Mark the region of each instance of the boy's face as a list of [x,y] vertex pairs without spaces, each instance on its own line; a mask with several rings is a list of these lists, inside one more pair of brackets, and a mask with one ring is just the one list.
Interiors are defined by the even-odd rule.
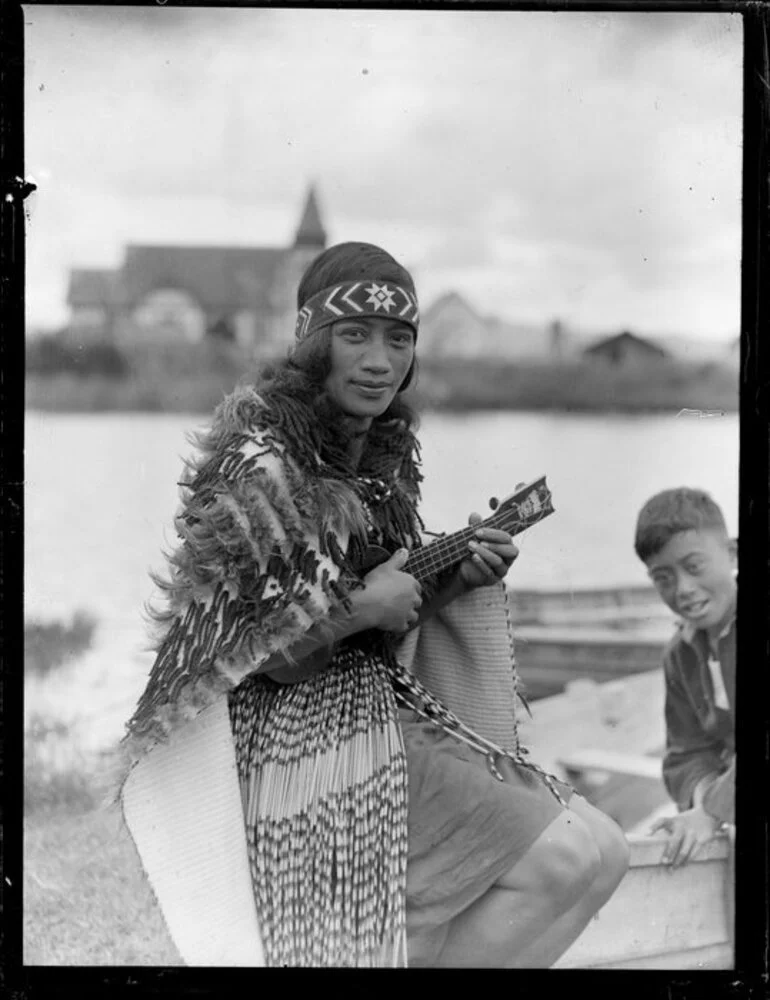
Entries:
[[684,531],[676,533],[659,552],[647,560],[648,572],[662,599],[669,608],[696,627],[716,636],[728,622],[735,609],[736,591],[735,569],[737,564],[736,543],[717,530],[702,529]]

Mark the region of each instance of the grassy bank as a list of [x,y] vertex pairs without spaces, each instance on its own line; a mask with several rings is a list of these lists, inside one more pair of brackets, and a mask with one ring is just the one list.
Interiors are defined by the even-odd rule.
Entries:
[[[24,964],[32,965],[181,965],[181,961],[169,937],[118,809],[105,807],[110,769],[81,751],[71,725],[61,719],[44,714],[28,699],[24,738],[24,832],[23,865],[24,900],[23,931]],[[96,623],[83,613],[74,615],[70,622],[41,622],[32,620],[25,623],[25,677],[36,684],[44,683],[90,648]]]
[[208,414],[237,383],[238,377],[227,379],[212,378],[208,375],[190,376],[179,382],[171,383],[160,378],[139,379],[132,377],[113,379],[98,375],[85,378],[68,373],[51,376],[29,375],[26,380],[26,409],[49,412],[92,413],[106,412],[193,413]]
[[[422,409],[455,412],[492,409],[630,413],[677,412],[683,408],[735,412],[738,406],[738,379],[735,371],[715,366],[692,366],[670,363],[648,367],[611,370],[587,363],[554,365],[473,361],[423,361],[414,397]],[[241,363],[221,364],[206,371],[191,365],[187,371],[170,371],[162,364],[143,366],[124,376],[28,373],[26,384],[27,407],[36,410],[74,412],[130,411],[208,413],[235,384],[254,370],[254,365],[242,359]]]
[[24,964],[33,965],[177,966],[182,965],[143,873],[130,837],[118,816],[102,809],[83,811],[71,806],[36,812],[24,820]]
[[27,347],[26,405],[30,409],[71,412],[135,411],[150,412],[209,412],[237,382],[254,371],[254,362],[248,353],[234,345],[212,340],[197,344],[137,344],[128,349],[112,347],[107,354],[99,343],[85,347],[57,344],[57,349],[45,348],[34,342]]

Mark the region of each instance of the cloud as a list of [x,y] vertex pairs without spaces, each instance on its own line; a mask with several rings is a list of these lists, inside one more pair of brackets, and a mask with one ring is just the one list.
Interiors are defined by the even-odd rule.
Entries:
[[[67,267],[117,257],[123,240],[149,240],[162,231],[166,241],[280,243],[290,238],[307,181],[316,179],[332,237],[394,238],[433,288],[456,284],[485,290],[500,308],[547,312],[556,294],[600,318],[627,309],[629,325],[658,293],[671,315],[669,284],[680,273],[689,275],[682,302],[701,288],[700,301],[712,301],[712,316],[737,315],[738,307],[729,273],[739,254],[740,140],[740,22],[729,15],[440,11],[54,7],[28,8],[27,155],[30,173],[49,173],[40,193],[39,245],[30,246],[29,283],[43,281],[42,263],[65,274]],[[61,199],[75,189],[100,206],[98,214]],[[702,331],[716,334],[706,310],[698,315]],[[696,249],[709,245],[708,261]]]

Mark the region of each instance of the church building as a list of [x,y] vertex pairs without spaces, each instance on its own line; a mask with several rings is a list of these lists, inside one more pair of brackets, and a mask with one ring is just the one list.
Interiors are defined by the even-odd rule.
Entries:
[[328,244],[314,189],[310,187],[292,246],[287,248],[160,245],[126,245],[123,264],[118,270],[72,269],[70,276],[67,300],[70,310],[69,334],[80,342],[103,338],[118,343],[150,341],[196,342],[208,335],[224,336],[261,352],[286,342],[296,319],[296,289],[304,270]]

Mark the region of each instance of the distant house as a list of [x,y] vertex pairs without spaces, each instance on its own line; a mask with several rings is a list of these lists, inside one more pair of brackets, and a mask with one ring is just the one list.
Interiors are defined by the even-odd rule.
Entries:
[[442,295],[422,312],[420,323],[420,354],[438,357],[474,357],[485,352],[489,335],[487,325],[484,320],[466,300],[456,292],[452,291]]
[[326,247],[326,236],[314,190],[310,188],[292,246],[286,248],[159,245],[127,245],[122,266],[116,271],[76,269],[71,272],[67,302],[70,308],[69,334],[80,340],[102,337],[120,342],[160,341],[195,342],[210,334],[232,338],[248,346],[263,350],[286,342],[294,327],[297,285],[307,265]]
[[673,359],[687,365],[699,367],[723,367],[729,364],[730,356],[737,341],[728,341],[723,338],[703,337],[698,338],[684,335],[660,335],[655,338],[657,344],[665,349]]
[[627,331],[599,340],[584,350],[583,355],[588,359],[602,362],[614,366],[620,366],[666,360],[670,357],[669,352],[658,344]]
[[452,291],[440,296],[422,313],[420,327],[420,349],[422,356],[466,359],[495,358],[509,360],[519,358],[543,358],[551,356],[553,348],[552,337],[542,325],[511,323],[493,316],[483,316],[459,293]]

